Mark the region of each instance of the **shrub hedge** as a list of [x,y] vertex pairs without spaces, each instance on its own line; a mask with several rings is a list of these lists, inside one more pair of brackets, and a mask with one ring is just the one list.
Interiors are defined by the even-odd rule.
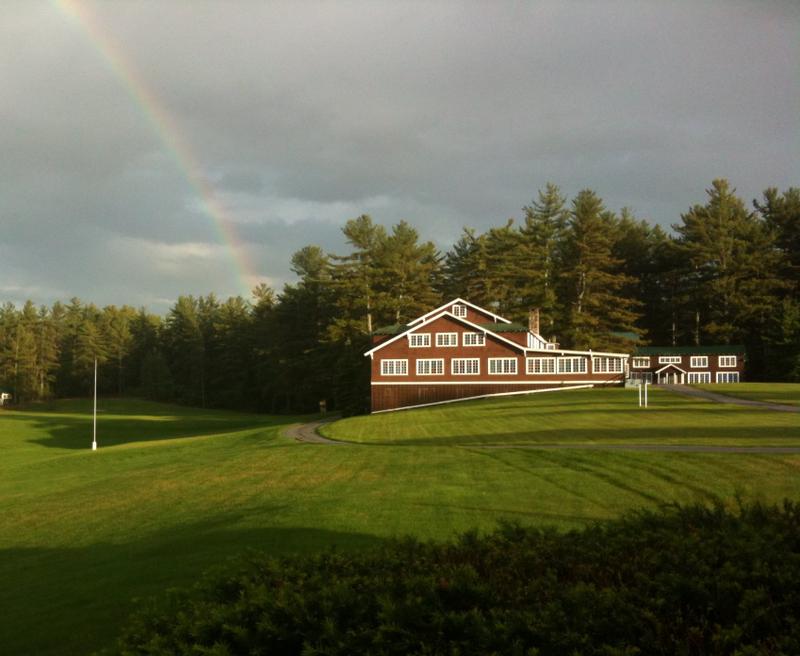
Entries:
[[225,575],[217,575],[140,612],[125,631],[114,653],[126,655],[157,654],[300,654],[304,656],[366,654],[622,655],[800,654],[800,505],[787,501],[782,506],[742,505],[730,512],[721,505],[672,506],[567,533],[505,525],[485,537],[471,531],[450,544],[424,543],[411,539],[392,541],[373,552],[349,554],[331,552],[308,558],[275,558],[250,553]]

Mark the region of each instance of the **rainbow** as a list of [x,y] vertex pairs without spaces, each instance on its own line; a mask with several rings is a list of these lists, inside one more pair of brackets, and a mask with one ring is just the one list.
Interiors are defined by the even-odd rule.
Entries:
[[108,36],[103,26],[87,7],[78,0],[54,0],[54,4],[61,12],[80,26],[113,73],[119,78],[128,94],[143,114],[151,128],[173,157],[179,170],[197,194],[206,213],[211,219],[219,234],[221,241],[226,247],[230,254],[242,295],[248,299],[254,286],[266,279],[257,272],[248,254],[246,246],[239,237],[231,213],[220,200],[193,149],[164,105],[119,46]]

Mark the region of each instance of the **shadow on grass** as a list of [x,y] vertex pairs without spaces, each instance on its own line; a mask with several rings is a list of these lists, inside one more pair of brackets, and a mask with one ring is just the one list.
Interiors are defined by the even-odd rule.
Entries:
[[112,644],[120,629],[136,606],[136,598],[157,597],[169,588],[190,586],[205,570],[232,568],[231,558],[252,548],[278,555],[313,553],[333,547],[344,550],[359,550],[378,546],[383,540],[373,535],[296,527],[239,528],[231,525],[241,518],[226,518],[220,520],[174,527],[144,537],[136,541],[120,543],[100,543],[78,548],[10,548],[0,550],[0,578],[3,582],[3,611],[0,615],[0,653],[50,655],[88,654]]
[[[186,438],[269,428],[299,421],[309,421],[308,417],[243,415],[238,413],[199,411],[196,415],[183,408],[183,414],[140,415],[119,413],[111,415],[98,414],[97,427],[97,442],[102,448],[132,443]],[[33,438],[27,441],[43,446],[64,449],[90,449],[92,438],[92,415],[49,414],[36,412],[17,412],[2,416],[5,422],[24,422],[45,436]]]

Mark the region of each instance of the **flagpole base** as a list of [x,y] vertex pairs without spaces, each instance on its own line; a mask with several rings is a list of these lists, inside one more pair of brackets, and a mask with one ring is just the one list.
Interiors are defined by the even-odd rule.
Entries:
[[95,441],[93,441],[92,446],[92,450],[95,451],[97,450],[97,442]]

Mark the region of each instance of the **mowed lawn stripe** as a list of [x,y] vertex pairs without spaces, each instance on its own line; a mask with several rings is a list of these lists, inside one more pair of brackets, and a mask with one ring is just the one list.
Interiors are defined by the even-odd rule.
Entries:
[[[434,407],[350,418],[324,425],[319,432],[332,439],[359,443],[460,445],[489,444],[547,444],[560,443],[659,444],[800,446],[800,419],[793,413],[780,413],[765,409],[721,404],[699,399],[688,398],[659,389],[650,389],[648,408],[638,408],[638,390],[614,388],[610,389],[570,390],[518,397],[507,397],[457,403]],[[795,386],[799,395],[800,385]]]
[[737,383],[735,384],[710,384],[698,385],[701,389],[737,398],[786,405],[800,406],[800,385],[793,383]]

